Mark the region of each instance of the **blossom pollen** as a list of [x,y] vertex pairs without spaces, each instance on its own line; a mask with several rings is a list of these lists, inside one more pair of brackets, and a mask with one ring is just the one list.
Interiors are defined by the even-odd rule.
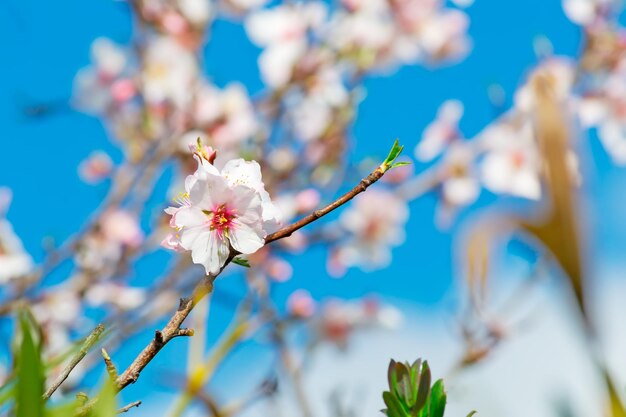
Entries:
[[230,209],[223,204],[210,211],[204,210],[203,212],[210,217],[209,224],[210,229],[218,231],[219,234],[226,234],[231,227],[233,227],[233,222],[236,217],[235,212],[237,211]]

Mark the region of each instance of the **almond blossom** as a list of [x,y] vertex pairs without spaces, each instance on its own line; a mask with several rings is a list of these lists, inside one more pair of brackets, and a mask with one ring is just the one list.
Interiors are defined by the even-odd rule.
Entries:
[[206,159],[198,157],[199,165],[197,171],[192,175],[188,176],[185,182],[185,192],[181,199],[179,207],[170,207],[165,211],[172,216],[171,225],[178,230],[163,242],[164,246],[174,249],[192,251],[192,262],[204,265],[207,274],[217,274],[224,265],[230,253],[231,247],[241,254],[252,254],[263,246],[268,227],[276,222],[278,214],[262,182],[260,168],[256,162],[249,162],[242,159],[228,161],[220,171]]
[[435,120],[429,124],[423,132],[421,140],[415,148],[415,155],[418,160],[423,162],[427,162],[432,160],[442,153],[447,145],[462,136],[459,130],[458,125],[464,111],[464,106],[459,100],[446,100],[439,108]]
[[11,224],[5,217],[5,214],[11,201],[12,195],[10,189],[4,187],[0,187],[0,284],[3,284],[10,280],[23,276],[30,272],[33,266],[33,262],[31,256],[24,250],[21,239],[15,233]]
[[266,48],[259,58],[259,65],[262,78],[267,85],[274,88],[282,87],[292,79],[294,65],[304,55],[308,44],[307,35],[308,31],[317,28],[323,23],[326,13],[326,6],[320,2],[311,2],[306,4],[299,3],[279,6],[266,10],[255,12],[245,21],[245,27],[249,37],[256,44]]
[[519,128],[504,123],[490,127],[482,135],[489,149],[484,157],[481,168],[482,180],[486,188],[497,193],[505,193],[530,199],[538,199],[541,195],[541,185],[539,175],[539,168],[540,162],[533,135],[533,127],[530,122],[526,122]]
[[74,104],[81,110],[94,114],[103,113],[116,104],[122,104],[131,99],[136,94],[136,89],[128,74],[129,64],[129,57],[127,52],[107,38],[98,38],[91,44],[91,55],[92,65],[79,71],[74,79]]
[[408,209],[406,201],[391,192],[384,190],[374,189],[358,196],[350,207],[343,212],[340,218],[340,222],[344,229],[350,234],[350,238],[341,244],[337,250],[335,261],[346,267],[359,266],[366,270],[373,270],[385,267],[392,261],[391,248],[402,244],[406,238],[404,228],[408,218]]

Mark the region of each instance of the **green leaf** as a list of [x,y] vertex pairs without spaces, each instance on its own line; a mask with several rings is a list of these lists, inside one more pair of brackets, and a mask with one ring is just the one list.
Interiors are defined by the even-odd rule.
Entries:
[[397,397],[396,397],[391,393],[386,390],[383,394],[383,399],[388,408],[387,407],[386,413],[388,417],[408,417],[401,404]]
[[34,324],[24,311],[19,314],[19,324],[21,331],[21,341],[19,349],[19,354],[17,358],[17,374],[18,378],[16,390],[16,417],[42,417],[44,408],[42,397],[44,390],[44,372],[41,357],[40,347],[34,336],[38,333]]
[[410,372],[411,379],[412,393],[412,397],[411,404],[415,404],[417,400],[418,388],[419,379],[420,377],[421,359],[417,359],[410,367],[409,374]]
[[396,362],[392,359],[390,362],[388,369],[388,382],[389,388],[391,392],[397,392],[397,375],[395,370]]
[[474,410],[470,412],[467,416],[467,417],[471,417],[475,415],[475,414],[478,412]]
[[89,415],[91,417],[115,417],[117,414],[116,388],[113,382],[110,378],[105,378],[103,387]]
[[399,145],[398,139],[396,139],[387,157],[381,165],[382,171],[387,171],[393,167],[395,161],[401,153],[404,147],[404,146]]
[[412,391],[411,380],[409,370],[405,365],[399,364],[400,366],[398,374],[398,391],[396,394],[408,410],[412,407],[414,403],[412,400]]
[[240,257],[235,257],[232,262],[238,265],[248,268],[251,266],[248,260],[245,259]]
[[15,384],[11,383],[7,383],[7,384],[3,386],[0,390],[0,407],[9,401],[14,399],[15,397]]
[[445,409],[447,397],[444,389],[443,380],[439,378],[432,387],[430,397],[430,413],[429,417],[443,417]]
[[401,162],[396,162],[391,165],[390,168],[391,169],[403,166],[411,165],[411,162],[407,161],[399,161]]
[[426,404],[429,395],[431,379],[431,375],[429,367],[427,361],[423,361],[422,367],[421,374],[419,378],[419,383],[417,397],[415,404],[416,411],[423,409]]

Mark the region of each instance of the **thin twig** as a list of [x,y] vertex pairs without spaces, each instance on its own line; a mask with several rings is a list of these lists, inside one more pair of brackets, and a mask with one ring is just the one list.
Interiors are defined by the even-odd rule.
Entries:
[[135,401],[117,410],[117,414],[125,413],[127,412],[131,409],[135,407],[139,407],[140,406],[142,402],[140,401]]
[[290,236],[296,231],[326,215],[338,208],[352,199],[359,194],[363,192],[370,186],[377,181],[384,175],[385,171],[382,166],[380,167],[361,180],[361,181],[357,186],[333,202],[322,208],[315,211],[296,222],[282,228],[276,232],[271,234],[266,237],[265,244]]
[[53,383],[48,390],[44,393],[43,398],[44,401],[50,398],[51,396],[61,385],[65,381],[72,371],[82,360],[99,339],[105,328],[103,324],[99,324],[84,341],[80,349],[71,359],[70,363],[64,368],[62,372]]

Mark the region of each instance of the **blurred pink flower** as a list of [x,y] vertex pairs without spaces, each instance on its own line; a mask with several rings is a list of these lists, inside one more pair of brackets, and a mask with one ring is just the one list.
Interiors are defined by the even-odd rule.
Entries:
[[87,183],[92,184],[98,183],[108,177],[111,173],[113,167],[113,163],[110,157],[104,151],[94,151],[84,160],[79,164],[79,175],[82,180]]
[[304,318],[308,318],[312,316],[315,312],[316,308],[316,304],[308,291],[301,289],[292,293],[289,297],[287,301],[287,309],[290,314],[296,317]]
[[379,189],[371,189],[366,193],[359,195],[350,207],[343,212],[340,218],[340,223],[349,235],[348,239],[340,244],[336,253],[336,261],[347,267],[356,266],[369,270],[384,268],[392,261],[391,248],[402,244],[405,239],[405,227],[409,213],[407,202],[391,192]]
[[144,238],[144,235],[135,216],[127,211],[119,209],[109,211],[103,214],[100,223],[101,231],[105,238],[113,242],[135,248],[141,244]]

